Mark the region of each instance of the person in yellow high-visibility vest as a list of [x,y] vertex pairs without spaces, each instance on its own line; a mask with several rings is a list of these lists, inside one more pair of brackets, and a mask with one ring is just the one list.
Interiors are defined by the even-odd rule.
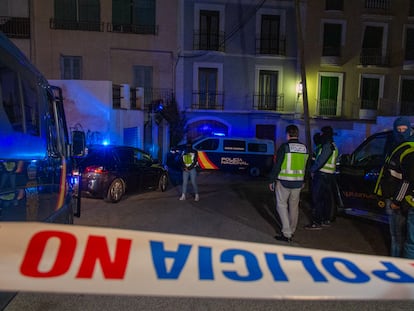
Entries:
[[192,144],[190,140],[186,144],[185,150],[181,156],[181,165],[183,172],[182,176],[183,178],[182,190],[182,194],[179,199],[180,201],[186,200],[187,188],[189,178],[191,181],[194,193],[194,200],[199,201],[198,185],[196,180],[197,176],[197,172],[196,167],[198,163],[198,152],[192,148]]
[[333,140],[333,128],[330,126],[324,126],[321,130],[321,134],[319,139],[320,145],[317,151],[316,158],[311,167],[310,170],[312,177],[312,200],[313,204],[312,213],[312,218],[311,223],[305,226],[305,229],[310,230],[317,230],[330,226],[333,202],[336,190],[335,191],[336,179],[335,175],[336,167],[336,162],[338,155],[338,150]]
[[414,202],[413,198],[414,180],[414,138],[409,119],[406,117],[399,117],[394,122],[393,142],[388,142],[391,147],[388,152],[383,168],[381,170],[374,192],[385,199],[386,203],[386,210],[389,216],[389,227],[391,239],[390,254],[393,257],[401,257],[414,258]]
[[281,241],[290,242],[297,226],[298,220],[300,193],[305,181],[305,177],[309,156],[308,151],[306,146],[298,140],[299,130],[296,125],[288,125],[286,128],[287,142],[283,143],[278,149],[276,156],[276,162],[270,174],[269,190],[275,191],[276,201],[276,209],[279,215],[281,222],[281,234],[274,237]]

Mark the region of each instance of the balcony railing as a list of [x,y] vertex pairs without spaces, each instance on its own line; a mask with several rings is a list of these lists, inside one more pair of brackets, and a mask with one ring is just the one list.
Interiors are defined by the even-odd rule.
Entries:
[[209,92],[193,91],[193,103],[191,107],[193,109],[197,109],[218,110],[223,110],[224,108],[224,93],[220,92]]
[[225,50],[225,41],[224,43],[225,33],[223,32],[218,32],[214,33],[210,32],[206,32],[194,31],[193,36],[193,49],[196,50],[212,50],[224,52]]
[[256,38],[256,54],[263,54],[278,55],[285,56],[286,54],[286,41],[285,39],[275,40],[270,39]]
[[155,101],[161,101],[168,104],[169,103],[173,101],[175,97],[172,89],[164,88],[144,88],[144,108],[146,111],[150,111],[152,107],[151,108],[151,104]]
[[118,109],[122,108],[121,107],[121,101],[122,97],[121,92],[121,85],[112,84],[112,104],[113,108]]
[[253,109],[260,110],[264,110],[271,111],[280,112],[284,111],[284,94],[262,94],[258,93],[253,95]]
[[320,99],[322,100],[318,100],[319,114],[321,116],[337,116],[337,107],[338,103],[337,100],[329,99]]
[[368,9],[376,9],[389,10],[390,8],[390,0],[365,0],[365,8]]
[[90,31],[94,31],[103,32],[104,30],[104,23],[100,22],[79,21],[69,20],[62,20],[50,18],[50,28],[53,29],[75,30]]
[[384,55],[383,56],[382,49],[374,48],[367,48],[361,50],[360,59],[360,64],[364,66],[372,65],[373,66],[389,66],[390,64],[390,57],[388,54]]
[[158,33],[158,25],[141,25],[127,24],[111,23],[107,23],[107,31],[110,32],[122,33],[141,34],[148,34],[157,35]]
[[378,100],[366,99],[361,99],[360,105],[361,109],[364,109],[377,110],[378,106]]
[[30,38],[30,18],[20,17],[15,17],[1,16],[0,19],[0,29],[4,34],[10,38],[26,38],[24,39]]

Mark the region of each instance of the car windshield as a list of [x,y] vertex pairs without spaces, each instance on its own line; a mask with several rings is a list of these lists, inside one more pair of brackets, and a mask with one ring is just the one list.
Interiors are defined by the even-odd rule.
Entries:
[[385,158],[385,150],[389,135],[385,133],[376,136],[369,140],[368,140],[363,144],[354,152],[353,157],[353,165],[366,165],[368,164],[373,165],[377,165],[382,164]]

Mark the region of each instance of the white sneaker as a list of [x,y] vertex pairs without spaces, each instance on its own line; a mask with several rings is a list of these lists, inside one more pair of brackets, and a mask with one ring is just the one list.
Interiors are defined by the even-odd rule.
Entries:
[[181,201],[186,200],[185,194],[182,194],[180,198],[178,199]]
[[195,194],[195,201],[199,201],[199,194]]

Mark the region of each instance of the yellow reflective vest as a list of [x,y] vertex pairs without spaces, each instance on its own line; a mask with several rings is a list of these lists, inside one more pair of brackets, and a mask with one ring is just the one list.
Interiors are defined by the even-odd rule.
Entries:
[[305,175],[306,165],[308,158],[307,148],[304,144],[300,143],[292,142],[293,143],[288,143],[289,151],[285,153],[285,155],[281,167],[281,169],[278,175],[277,179],[281,180],[292,181],[303,181]]

